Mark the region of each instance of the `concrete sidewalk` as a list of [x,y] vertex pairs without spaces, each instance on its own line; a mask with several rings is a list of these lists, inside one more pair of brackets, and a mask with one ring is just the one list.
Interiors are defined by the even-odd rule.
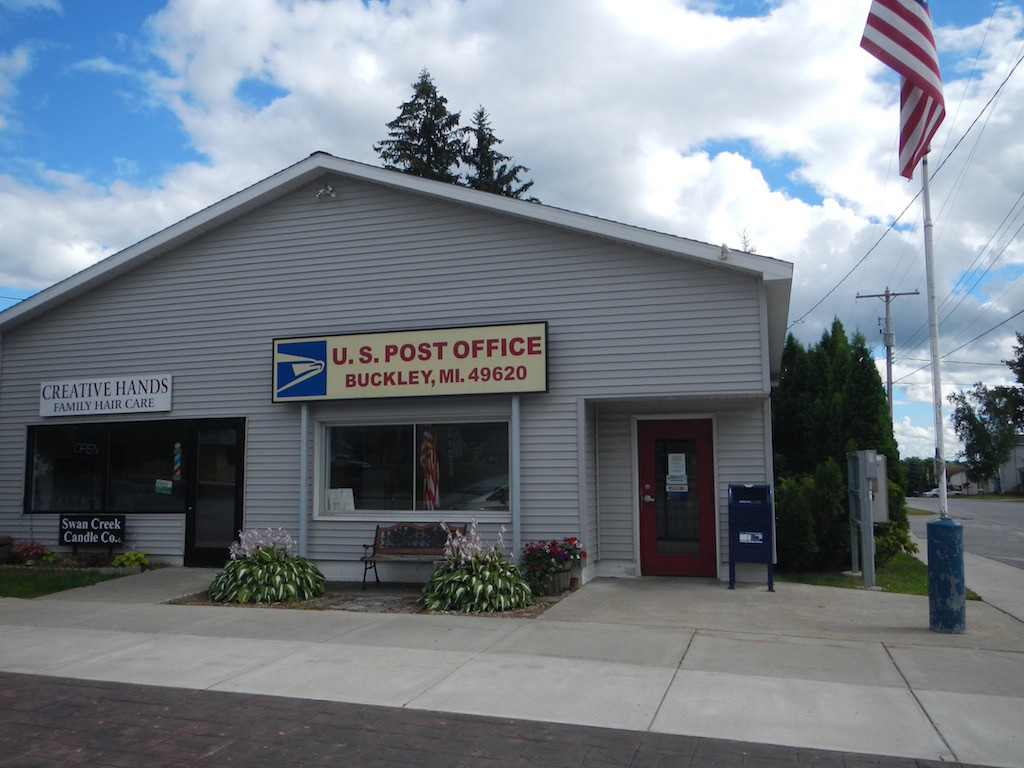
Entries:
[[[968,603],[966,635],[945,635],[929,631],[927,598],[779,583],[774,593],[748,585],[730,591],[720,582],[670,579],[596,579],[534,619],[471,616],[386,614],[169,605],[161,601],[206,589],[213,572],[165,568],[37,600],[0,599],[0,670],[13,673],[379,706],[405,710],[532,721],[850,753],[994,766],[1024,766],[1024,623],[995,604]],[[1024,572],[1011,568],[992,577],[1017,581],[1011,595],[1024,593]],[[985,597],[985,587],[973,581],[968,584]]]

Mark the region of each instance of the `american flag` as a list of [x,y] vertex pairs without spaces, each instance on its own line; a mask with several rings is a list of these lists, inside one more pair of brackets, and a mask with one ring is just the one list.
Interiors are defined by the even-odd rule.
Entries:
[[437,509],[438,481],[438,468],[436,444],[432,428],[426,427],[423,432],[420,450],[419,462],[423,470],[423,483],[424,509],[433,510]]
[[930,142],[945,115],[941,78],[927,0],[873,0],[861,44],[863,48],[900,74],[902,79],[900,121],[900,174],[909,179],[921,158],[928,152]]

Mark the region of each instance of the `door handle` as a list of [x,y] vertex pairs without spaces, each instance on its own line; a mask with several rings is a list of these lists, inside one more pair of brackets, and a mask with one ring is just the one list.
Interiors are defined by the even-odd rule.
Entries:
[[651,496],[646,494],[642,497],[642,501],[645,503],[652,503],[656,500]]

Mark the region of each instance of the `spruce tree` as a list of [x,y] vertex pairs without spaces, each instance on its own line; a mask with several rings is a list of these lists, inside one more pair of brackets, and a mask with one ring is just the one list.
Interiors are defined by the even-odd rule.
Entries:
[[458,183],[458,167],[467,150],[467,144],[459,127],[460,113],[449,113],[446,99],[438,93],[428,70],[423,69],[413,87],[412,98],[400,106],[399,116],[387,124],[389,138],[373,146],[386,168],[449,183]]
[[470,188],[519,199],[532,187],[533,181],[520,182],[519,174],[529,172],[528,168],[511,162],[512,158],[497,151],[496,146],[502,143],[494,134],[489,123],[489,117],[482,105],[473,115],[473,125],[462,129],[463,135],[469,138],[463,160],[470,170],[466,175],[466,183]]
[[[835,569],[849,565],[849,527],[846,508],[847,453],[869,448],[886,455],[890,487],[882,483],[881,492],[888,492],[890,522],[874,526],[879,564],[901,550],[913,551],[903,499],[903,474],[892,429],[884,386],[863,336],[857,333],[851,342],[838,318],[815,345],[806,351],[794,337],[787,337],[779,386],[773,392],[773,434],[778,494],[776,498],[780,568]],[[793,537],[783,545],[782,536]]]

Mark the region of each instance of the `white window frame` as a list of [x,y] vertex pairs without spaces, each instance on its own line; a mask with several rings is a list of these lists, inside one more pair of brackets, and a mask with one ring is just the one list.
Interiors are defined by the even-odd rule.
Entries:
[[[481,523],[510,524],[512,520],[515,497],[518,489],[513,486],[513,422],[507,413],[491,415],[474,414],[470,419],[447,415],[443,418],[425,416],[415,419],[320,419],[315,421],[314,438],[313,520],[324,521],[367,522],[385,523],[404,522],[436,522],[440,520],[457,524],[469,523],[472,518]],[[474,424],[480,423],[505,423],[507,431],[509,483],[509,502],[507,510],[387,510],[359,509],[339,512],[327,510],[326,482],[329,476],[328,459],[328,428],[341,426],[356,427],[411,426],[415,428],[423,425]]]

